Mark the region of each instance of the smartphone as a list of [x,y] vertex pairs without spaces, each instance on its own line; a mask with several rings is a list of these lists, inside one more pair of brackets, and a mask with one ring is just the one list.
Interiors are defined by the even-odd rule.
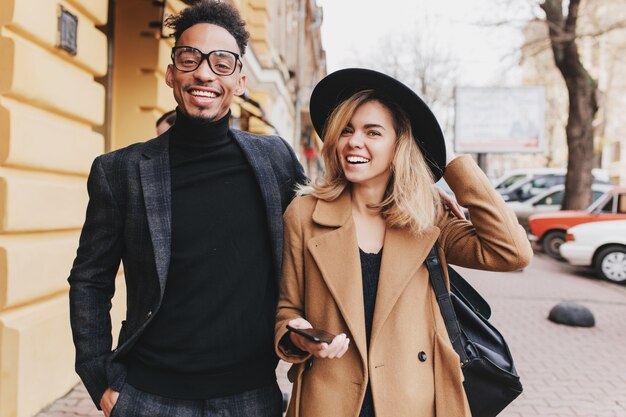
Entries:
[[330,344],[336,335],[332,334],[323,330],[311,328],[305,329],[298,329],[291,326],[287,325],[288,330],[304,337],[313,342],[318,343],[326,343]]

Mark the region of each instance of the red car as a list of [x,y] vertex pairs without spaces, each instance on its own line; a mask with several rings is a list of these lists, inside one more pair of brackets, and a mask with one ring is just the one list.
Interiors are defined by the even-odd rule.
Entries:
[[529,217],[528,223],[531,233],[530,239],[535,240],[540,243],[545,253],[555,258],[560,258],[559,247],[565,240],[566,230],[578,224],[591,222],[613,220],[619,220],[626,219],[626,187],[615,187],[597,200],[585,210],[566,210],[553,213],[538,214]]

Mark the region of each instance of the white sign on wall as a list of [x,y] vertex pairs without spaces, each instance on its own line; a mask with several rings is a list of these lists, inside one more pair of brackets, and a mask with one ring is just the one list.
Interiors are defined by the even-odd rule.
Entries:
[[534,153],[543,151],[545,144],[545,92],[543,87],[539,86],[526,87],[457,87],[455,94],[455,135],[454,148],[456,152],[475,153]]

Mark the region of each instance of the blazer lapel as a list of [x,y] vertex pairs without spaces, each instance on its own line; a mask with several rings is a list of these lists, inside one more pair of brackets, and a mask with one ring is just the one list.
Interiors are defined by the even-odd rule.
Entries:
[[262,139],[250,137],[244,132],[230,130],[230,131],[242,150],[254,173],[258,183],[266,209],[266,213],[269,231],[273,243],[272,248],[275,262],[274,266],[276,271],[280,271],[282,262],[282,246],[283,232],[282,211],[280,191],[266,151],[260,147]]
[[149,143],[144,153],[145,159],[140,161],[140,174],[147,219],[153,247],[157,272],[162,296],[164,291],[170,262],[171,248],[171,184],[169,160],[169,134],[166,133],[153,142]]
[[323,226],[338,227],[330,231],[310,239],[307,243],[307,247],[316,263],[326,284],[350,331],[354,343],[361,354],[362,360],[365,361],[367,349],[364,319],[363,293],[360,260],[355,225],[352,218],[350,194],[346,191],[336,200],[332,202],[318,201],[313,216],[313,221]]
[[424,262],[427,255],[439,236],[440,229],[433,226],[419,235],[412,233],[407,229],[387,228],[383,248],[383,252],[372,327],[371,345],[373,343],[397,301],[410,281],[414,276],[417,270]]

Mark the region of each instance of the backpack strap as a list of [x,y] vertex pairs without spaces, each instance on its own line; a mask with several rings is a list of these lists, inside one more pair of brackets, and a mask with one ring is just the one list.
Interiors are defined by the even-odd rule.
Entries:
[[461,335],[461,330],[452,303],[450,295],[445,283],[443,268],[437,252],[436,243],[428,254],[426,261],[426,265],[429,272],[430,281],[436,296],[439,306],[449,337],[454,349],[460,357],[462,363],[466,363],[468,359],[463,346]]

